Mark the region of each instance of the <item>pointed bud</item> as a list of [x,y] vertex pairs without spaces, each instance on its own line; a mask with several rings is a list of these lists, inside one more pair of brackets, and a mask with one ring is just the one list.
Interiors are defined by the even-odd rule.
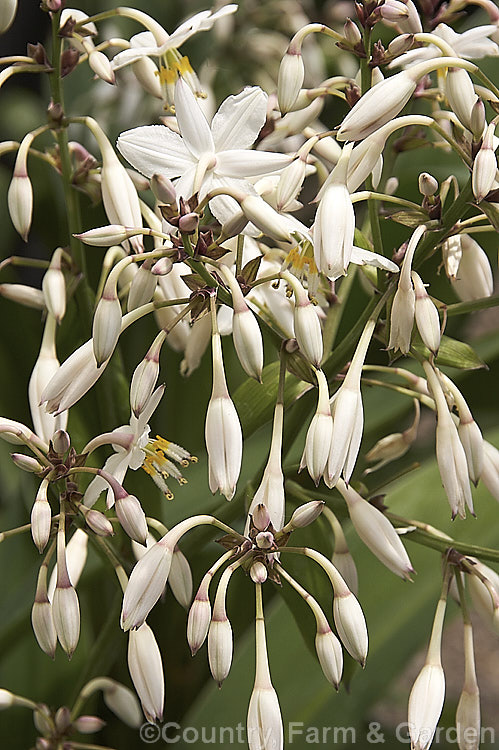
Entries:
[[490,262],[485,252],[473,238],[465,234],[461,234],[461,248],[462,252],[461,261],[455,278],[451,278],[452,285],[461,300],[466,301],[491,296],[493,292],[493,276]]
[[173,264],[170,258],[165,257],[160,259],[151,267],[151,273],[156,276],[165,276],[170,273],[173,267]]
[[27,172],[27,157],[34,138],[34,133],[28,133],[20,144],[14,168],[13,176],[8,191],[8,206],[9,212],[13,225],[24,241],[27,241],[28,234],[31,226],[33,207],[33,188]]
[[91,68],[96,75],[102,80],[113,85],[115,82],[115,76],[109,59],[101,52],[95,49],[90,49],[88,56],[88,61]]
[[436,355],[440,345],[441,333],[440,320],[437,308],[426,291],[425,286],[420,276],[415,271],[411,271],[411,276],[415,292],[415,315],[416,325],[422,340],[425,345],[432,353]]
[[319,369],[323,354],[323,346],[321,326],[315,307],[309,300],[307,292],[298,280],[289,271],[285,271],[281,274],[293,291],[295,298],[294,323],[294,333],[299,347],[302,353],[310,363]]
[[212,394],[208,406],[205,425],[205,438],[209,462],[209,484],[212,494],[219,490],[229,501],[233,497],[240,471],[242,455],[242,434],[240,422],[234,405],[229,395],[226,385],[220,337],[219,333],[213,333],[212,338],[213,380]]
[[68,433],[63,429],[58,429],[53,435],[51,439],[53,450],[57,453],[62,456],[66,454],[70,447],[70,437]]
[[70,659],[73,654],[79,641],[80,626],[80,614],[78,598],[75,590],[71,585],[61,586],[57,585],[55,590],[52,605],[53,620],[59,641],[62,647]]
[[253,223],[265,234],[278,241],[289,242],[291,237],[292,226],[289,221],[275,210],[259,196],[251,195],[244,195],[240,201],[241,208],[247,219]]
[[133,728],[138,728],[143,722],[143,717],[136,698],[132,691],[127,687],[109,678],[101,678],[104,683],[103,692],[104,701],[108,708],[122,721]]
[[483,466],[481,474],[481,479],[491,494],[499,501],[499,451],[491,444],[484,440],[483,445],[484,456],[483,457]]
[[147,536],[147,523],[145,514],[139,501],[136,497],[127,493],[123,489],[123,493],[115,494],[115,507],[117,516],[120,523],[126,534],[132,539],[140,543],[145,545]]
[[478,96],[472,108],[470,120],[471,131],[473,135],[473,140],[478,143],[482,137],[482,136],[486,126],[486,119],[485,106],[482,100]]
[[46,310],[45,298],[42,291],[26,285],[20,284],[7,283],[5,284],[0,284],[0,295],[5,298],[27,307],[42,310]]
[[303,60],[300,49],[297,50],[288,48],[281,61],[278,76],[278,81],[277,92],[279,108],[283,116],[292,109],[303,84],[305,72],[304,67]]
[[157,276],[152,273],[151,270],[153,264],[153,260],[146,260],[139,268],[133,279],[128,293],[127,306],[128,311],[133,310],[151,301],[155,292],[157,283]]
[[379,9],[379,12],[382,18],[388,21],[395,23],[407,19],[409,14],[405,4],[399,0],[386,0]]
[[333,612],[334,620],[338,634],[344,646],[351,656],[364,667],[367,656],[368,646],[368,640],[367,629],[363,612],[357,599],[345,586],[346,592],[338,594],[336,591],[333,603]]
[[362,37],[359,29],[356,23],[354,23],[349,17],[344,25],[343,29],[343,33],[348,43],[353,47],[354,47],[362,41]]
[[163,100],[163,90],[158,75],[158,68],[151,59],[145,56],[141,56],[139,59],[134,61],[131,65],[132,70],[138,82],[146,92],[158,99]]
[[461,68],[450,68],[447,73],[445,87],[445,92],[449,105],[461,123],[467,130],[471,130],[471,114],[477,98],[472,81],[467,71]]
[[330,629],[323,632],[317,631],[315,639],[315,646],[318,658],[323,672],[327,680],[337,689],[338,689],[343,669],[343,654],[341,645],[338,639]]
[[25,471],[32,473],[40,473],[43,469],[42,465],[34,458],[30,456],[24,454],[16,453],[12,453],[11,457],[15,465],[19,468]]
[[164,678],[161,654],[153,632],[145,622],[136,630],[131,630],[129,634],[128,657],[128,665],[133,684],[140,699],[145,716],[149,722],[161,721],[163,716],[164,698]]
[[65,314],[66,306],[66,288],[64,276],[62,269],[62,248],[57,248],[52,256],[49,267],[44,276],[42,282],[42,287],[47,308],[50,314],[52,314],[58,324],[60,323]]
[[333,423],[329,401],[329,393],[327,380],[322,370],[317,370],[316,374],[319,388],[317,408],[307,432],[304,451],[300,463],[300,470],[306,465],[310,475],[317,486],[326,468],[330,452],[333,429]]
[[141,626],[152,608],[163,592],[170,569],[173,552],[172,547],[161,540],[149,549],[137,563],[132,571],[127,588],[124,595],[121,619],[121,625],[124,631]]
[[132,411],[137,418],[139,417],[151,397],[155,387],[159,373],[159,360],[161,349],[166,337],[166,332],[160,331],[143,359],[136,368],[133,374],[130,389],[130,403]]
[[189,608],[192,598],[192,573],[189,563],[187,559],[180,549],[176,548],[174,551],[168,581],[173,594],[180,605],[186,609]]
[[104,288],[102,296],[97,305],[94,315],[92,331],[93,352],[97,363],[97,367],[101,367],[103,363],[110,358],[116,346],[121,331],[122,317],[121,303],[118,298],[115,281],[110,277]]
[[283,531],[291,531],[308,526],[316,520],[322,512],[325,505],[324,501],[312,501],[298,507],[293,513],[290,520],[283,529]]
[[472,179],[472,187],[477,203],[484,199],[492,188],[496,180],[497,172],[497,162],[494,149],[494,134],[495,126],[492,122],[487,129],[481,146],[473,162]]
[[459,234],[449,238],[442,243],[442,257],[445,270],[447,277],[453,281],[456,279],[459,267],[462,257],[462,237],[465,235]]
[[478,750],[480,738],[481,721],[480,714],[480,701],[479,690],[476,676],[472,624],[465,621],[464,628],[465,678],[456,713],[456,721],[457,739],[459,750]]
[[349,550],[344,533],[341,526],[337,520],[335,525],[333,522],[334,538],[334,549],[332,557],[332,562],[354,595],[358,594],[358,575],[355,562]]
[[349,487],[340,479],[336,486],[346,502],[351,521],[357,533],[364,543],[386,567],[400,577],[410,580],[413,569],[405,548],[399,536],[386,516],[380,511],[361,497],[351,486]]
[[57,635],[54,624],[51,605],[48,598],[47,591],[47,567],[43,563],[39,572],[34,604],[31,613],[31,620],[34,633],[41,650],[53,659],[54,657],[57,644]]
[[139,234],[140,230],[133,227],[128,227],[118,224],[112,224],[96,228],[80,234],[73,235],[84,243],[89,245],[96,246],[110,247],[114,245],[118,245]]
[[212,576],[207,573],[201,584],[189,611],[187,627],[187,640],[193,657],[203,644],[207,636],[211,620],[211,608],[208,596],[208,586]]
[[279,531],[284,524],[285,506],[284,477],[282,469],[282,436],[284,408],[282,403],[278,402],[275,407],[270,452],[261,482],[250,504],[244,532],[246,536],[249,531],[249,516],[253,514],[253,521],[257,528],[263,527],[262,531],[267,530],[269,523],[268,518],[272,524],[275,531]]
[[41,554],[45,548],[50,536],[52,513],[47,497],[48,480],[44,479],[40,484],[35,501],[32,508],[31,515],[31,532],[34,543]]
[[113,536],[115,532],[113,526],[107,517],[102,512],[88,508],[82,504],[79,506],[85,518],[85,522],[92,531],[99,536]]
[[412,742],[411,746],[416,750],[427,750],[431,745],[443,705],[445,693],[445,677],[441,664],[425,664],[414,684],[410,693],[408,715],[408,726]]
[[210,670],[213,677],[220,687],[230,671],[230,667],[232,662],[233,644],[232,628],[226,615],[221,615],[221,619],[215,619],[215,612],[208,631],[208,655]]
[[266,567],[261,561],[257,561],[252,564],[250,571],[250,577],[253,582],[258,584],[262,584],[266,581],[268,576],[268,572]]
[[376,465],[365,470],[363,474],[368,474],[376,471],[383,466],[405,455],[416,438],[419,424],[420,412],[419,402],[414,399],[415,413],[414,423],[408,429],[401,433],[393,433],[380,439],[366,455],[365,457],[368,462],[379,461]]

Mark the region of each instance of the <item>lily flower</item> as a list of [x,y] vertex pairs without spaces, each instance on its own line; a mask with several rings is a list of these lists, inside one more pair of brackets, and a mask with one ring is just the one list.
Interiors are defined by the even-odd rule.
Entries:
[[[499,56],[499,46],[489,38],[497,31],[497,26],[493,24],[479,26],[468,30],[461,34],[456,32],[446,24],[442,23],[436,27],[432,33],[449,44],[452,48],[456,57],[467,59],[480,59],[487,56]],[[401,67],[406,68],[418,63],[438,56],[440,53],[434,44],[407,51],[389,64],[388,68]]]
[[[235,96],[228,97],[221,105],[210,125],[190,88],[179,78],[175,87],[175,106],[180,135],[162,125],[145,126],[126,131],[120,135],[117,145],[123,156],[140,172],[151,179],[154,174],[170,179],[179,178],[175,184],[176,194],[186,199],[199,192],[200,201],[212,190],[219,188],[226,189],[249,195],[256,195],[254,188],[247,178],[274,172],[287,166],[292,160],[291,156],[270,152],[250,150],[266,120],[267,96],[259,87],[248,87]],[[210,208],[222,225],[239,210],[239,205],[230,197],[219,196],[210,201]]]

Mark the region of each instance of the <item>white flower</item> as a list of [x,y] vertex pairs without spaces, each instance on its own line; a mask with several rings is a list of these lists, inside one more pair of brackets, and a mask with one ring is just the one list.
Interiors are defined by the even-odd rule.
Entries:
[[[164,392],[164,386],[160,386],[152,395],[138,419],[132,413],[129,424],[116,428],[113,432],[121,437],[130,437],[129,447],[126,448],[119,444],[112,444],[115,451],[106,461],[103,468],[107,473],[112,475],[121,485],[129,468],[136,470],[141,467],[147,455],[144,449],[148,445],[150,428],[148,421],[157,407]],[[113,507],[114,497],[113,491],[106,480],[100,476],[96,476],[89,485],[84,496],[84,503],[88,508],[94,505],[102,491],[107,490],[107,508]]]
[[[456,57],[467,59],[480,59],[487,56],[498,56],[499,48],[497,44],[488,38],[497,31],[497,26],[492,24],[476,27],[468,30],[461,34],[456,33],[452,28],[443,23],[438,25],[432,33],[449,44],[452,48]],[[436,57],[441,53],[433,44],[406,52],[391,63],[388,67],[409,67],[417,63]]]
[[[247,88],[235,96],[230,96],[224,101],[215,115],[210,126],[194,95],[187,85],[179,77],[175,90],[175,106],[180,135],[161,125],[140,127],[121,133],[117,145],[124,157],[139,171],[150,178],[156,173],[170,179],[179,178],[175,185],[177,195],[187,198],[198,192],[201,200],[209,191],[219,188],[255,195],[254,187],[246,179],[281,169],[292,161],[292,157],[277,153],[249,150],[259,133],[266,119],[267,95],[258,87]],[[239,210],[238,204],[229,197],[218,197],[210,202],[210,207],[223,224]]]
[[170,35],[163,29],[164,42],[160,43],[158,33],[146,32],[136,35],[130,39],[131,48],[118,53],[112,60],[112,68],[116,70],[140,60],[144,57],[163,57],[171,50],[176,50],[193,35],[199,32],[209,30],[217,20],[236,11],[238,6],[230,3],[214,13],[210,11],[201,11],[184,22]]

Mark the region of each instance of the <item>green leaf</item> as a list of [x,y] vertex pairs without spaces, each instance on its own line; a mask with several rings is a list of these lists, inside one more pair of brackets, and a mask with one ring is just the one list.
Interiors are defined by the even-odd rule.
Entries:
[[[446,336],[442,336],[440,347],[435,362],[438,366],[447,366],[459,369],[472,370],[476,369],[487,368],[486,364],[478,355],[471,346],[466,343],[460,341]],[[416,342],[412,345],[416,351],[425,358],[429,358],[430,354],[429,350],[424,346],[422,342]]]
[[404,211],[398,211],[389,215],[389,218],[398,223],[413,228],[419,226],[424,223],[428,224],[428,216],[425,212],[411,211],[408,210]]

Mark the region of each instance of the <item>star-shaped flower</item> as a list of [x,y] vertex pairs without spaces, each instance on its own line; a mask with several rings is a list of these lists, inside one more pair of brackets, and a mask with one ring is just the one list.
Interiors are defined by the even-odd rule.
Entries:
[[[434,29],[433,34],[448,43],[455,52],[455,56],[467,59],[480,59],[487,56],[499,56],[499,46],[488,37],[497,32],[497,26],[492,24],[475,27],[460,34],[442,22]],[[410,50],[394,60],[388,67],[401,67],[408,68],[420,62],[439,56],[441,52],[433,45],[429,45],[414,50]]]
[[[266,119],[267,95],[258,87],[248,87],[237,95],[228,97],[221,105],[210,126],[191,89],[179,77],[175,90],[175,108],[180,135],[161,125],[139,127],[123,133],[119,137],[117,145],[123,156],[140,172],[150,178],[156,173],[170,179],[180,178],[175,183],[177,195],[186,199],[198,192],[201,200],[209,191],[218,188],[232,190],[248,195],[256,195],[256,191],[247,178],[274,172],[287,166],[292,160],[292,156],[271,152],[250,150]],[[210,209],[223,224],[241,208],[231,197],[219,196],[210,201]]]

